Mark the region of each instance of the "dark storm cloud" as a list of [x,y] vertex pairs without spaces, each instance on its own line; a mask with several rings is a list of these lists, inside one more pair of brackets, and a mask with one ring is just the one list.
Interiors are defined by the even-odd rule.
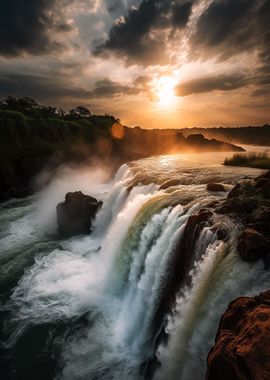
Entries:
[[26,52],[27,53],[38,55],[57,50],[62,46],[54,38],[55,35],[70,31],[70,27],[62,17],[63,8],[69,2],[66,0],[0,0],[0,55],[9,56],[16,56]]
[[161,59],[164,52],[166,40],[161,31],[167,28],[183,28],[186,24],[191,13],[192,1],[179,1],[157,0],[143,0],[138,8],[132,8],[122,20],[113,25],[111,29],[107,40],[96,48],[95,53],[100,54],[111,52],[117,55],[125,57],[130,61],[133,61],[146,64],[150,64]]
[[131,85],[125,85],[106,79],[98,80],[92,89],[86,89],[73,86],[71,82],[64,76],[55,76],[51,77],[38,75],[6,74],[0,74],[0,96],[14,95],[18,97],[29,96],[41,101],[47,101],[51,99],[64,98],[68,97],[76,99],[114,98],[123,95],[134,95],[144,91],[146,92],[140,81],[136,79]]
[[245,86],[249,83],[248,79],[241,75],[235,74],[230,75],[222,75],[214,77],[208,77],[200,78],[188,81],[180,84],[176,86],[175,91],[176,96],[185,96],[193,94],[209,92],[217,90],[224,91],[229,91],[237,89]]
[[104,79],[97,81],[94,88],[91,92],[91,97],[97,98],[102,97],[111,98],[109,97],[114,97],[122,95],[129,95],[136,94],[140,91],[139,87],[122,85],[116,82],[107,79]]
[[[243,50],[249,48],[250,38],[252,37],[249,24],[252,22],[251,17],[254,11],[256,0],[214,0],[201,16],[197,22],[196,33],[194,34],[192,42],[202,48],[212,48],[225,50],[225,54],[229,54],[234,53],[236,48]],[[246,23],[248,19],[250,23]]]
[[12,95],[20,97],[25,96],[33,97],[39,100],[46,100],[52,98],[71,97],[78,98],[90,95],[90,92],[83,89],[71,86],[62,78],[34,75],[13,74],[1,75],[0,73],[0,96]]
[[194,32],[190,40],[191,48],[191,58],[201,57],[205,59],[214,57],[220,61],[224,61],[241,53],[245,52],[250,53],[257,52],[258,56],[258,62],[253,62],[254,58],[249,57],[251,66],[256,66],[252,80],[252,83],[259,86],[270,82],[270,54],[269,50],[270,42],[270,0],[214,0],[202,14],[199,19]]
[[176,3],[172,5],[172,22],[174,26],[179,27],[185,27],[185,26],[188,21],[189,17],[191,13],[192,3],[191,1],[188,1],[182,4]]
[[126,13],[127,9],[132,7],[137,7],[140,5],[141,1],[142,0],[104,0],[106,5],[109,12],[110,13],[114,15],[120,15]]
[[270,0],[214,0],[202,14],[197,23],[195,32],[191,39],[192,50],[194,55],[219,55],[220,59],[226,59],[240,52],[258,49],[260,52],[262,60],[266,59],[269,63],[269,30],[270,8]]

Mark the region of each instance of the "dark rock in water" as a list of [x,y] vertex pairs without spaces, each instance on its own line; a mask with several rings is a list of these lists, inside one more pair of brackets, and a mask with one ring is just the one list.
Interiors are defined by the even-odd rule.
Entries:
[[65,197],[65,201],[58,204],[56,208],[57,212],[57,218],[58,228],[60,233],[66,236],[72,236],[80,234],[87,234],[91,232],[92,222],[95,217],[98,210],[102,205],[102,202],[97,200],[91,196],[85,195],[80,191],[76,192],[71,192],[67,193]]
[[270,199],[270,180],[268,180],[261,188],[261,194],[262,194],[264,198],[269,199]]
[[260,258],[265,257],[269,252],[269,242],[264,235],[250,228],[246,228],[239,237],[238,242],[238,250],[241,257],[246,261],[255,261]]
[[[167,270],[168,276],[166,280],[163,284],[163,289],[160,297],[159,304],[154,319],[153,324],[156,328],[156,338],[157,346],[161,341],[164,343],[166,339],[165,324],[161,327],[164,322],[164,316],[172,310],[172,307],[175,301],[175,294],[180,289],[183,284],[187,284],[189,281],[189,273],[192,267],[195,258],[194,253],[194,248],[201,231],[213,214],[210,210],[201,210],[198,214],[194,214],[189,217],[184,230],[175,246],[171,254],[171,260]],[[155,360],[150,363],[155,367],[157,364]]]
[[269,171],[259,176],[255,181],[255,187],[256,189],[258,194],[261,194],[264,198],[269,199],[270,199],[270,171]]
[[241,214],[245,213],[245,209],[243,208],[240,200],[232,198],[233,199],[229,199],[228,197],[224,203],[216,208],[216,212],[222,214]]
[[256,212],[252,222],[253,222],[254,229],[267,236],[270,237],[270,207],[264,207],[262,208],[261,208]]
[[238,197],[241,193],[241,185],[242,184],[238,183],[229,191],[231,192],[229,192],[227,197],[229,198],[233,198]]
[[255,297],[242,297],[238,298],[229,304],[227,311],[222,316],[216,337],[215,344],[208,356],[208,368],[206,380],[268,380],[270,371],[270,292],[269,290]]
[[195,245],[201,231],[205,224],[210,218],[213,214],[210,210],[201,210],[198,214],[194,214],[190,216],[187,222],[184,233],[184,240],[185,248],[189,253],[192,256]]
[[202,229],[211,217],[214,214],[209,210],[202,210],[197,214],[190,215],[183,232],[179,233],[179,237],[171,254],[171,259],[168,265],[168,276],[166,280],[163,284],[163,288],[159,302],[153,325],[160,330],[160,326],[165,315],[170,312],[171,309],[174,302],[176,291],[180,289],[181,285],[186,282],[186,281],[194,260],[194,247]]
[[211,183],[207,184],[207,190],[213,192],[222,192],[226,191],[224,185],[217,183]]

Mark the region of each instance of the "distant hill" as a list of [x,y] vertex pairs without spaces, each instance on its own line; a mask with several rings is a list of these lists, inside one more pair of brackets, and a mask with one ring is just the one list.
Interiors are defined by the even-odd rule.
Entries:
[[243,149],[234,145],[218,141],[214,139],[208,140],[201,134],[193,134],[186,137],[180,132],[176,130],[146,130],[139,128],[130,128],[123,126],[117,118],[111,115],[92,115],[87,108],[80,106],[75,108],[68,113],[58,108],[41,106],[30,98],[17,99],[13,98],[8,98],[0,103],[0,199],[6,199],[11,196],[23,196],[33,191],[35,176],[44,169],[53,169],[64,163],[70,162],[81,163],[97,158],[109,165],[114,169],[124,162],[148,156],[172,153],[216,151],[242,151]]
[[270,125],[267,124],[262,126],[250,126],[246,127],[226,128],[222,127],[214,128],[187,128],[178,130],[185,136],[195,133],[201,133],[207,138],[214,138],[228,142],[238,144],[245,144],[260,145],[264,146],[269,145],[270,147]]

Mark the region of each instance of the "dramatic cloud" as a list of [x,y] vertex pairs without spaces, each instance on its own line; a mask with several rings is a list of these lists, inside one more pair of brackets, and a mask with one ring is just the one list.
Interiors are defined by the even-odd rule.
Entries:
[[129,86],[120,84],[107,79],[103,79],[96,82],[95,85],[94,89],[90,92],[91,97],[96,98],[109,98],[118,96],[123,95],[132,95],[137,94],[143,90],[140,87],[136,86]]
[[147,127],[157,127],[201,124],[208,125],[226,123],[229,116],[231,124],[269,122],[270,94],[270,0],[26,0],[0,0],[0,95],[30,96],[46,104],[54,104],[67,108],[80,104],[90,105],[93,112],[111,112],[121,117],[124,122]]
[[219,59],[224,60],[245,51],[258,51],[262,60],[269,61],[269,38],[270,0],[216,0],[211,2],[208,8],[203,12],[196,25],[196,30],[191,39],[192,53],[195,55],[220,57]]
[[131,9],[127,15],[117,20],[110,31],[108,39],[97,47],[95,53],[100,54],[107,52],[115,53],[116,55],[125,57],[128,61],[142,63],[147,65],[154,64],[164,59],[164,56],[168,35],[166,35],[166,30],[172,28],[184,28],[189,18],[191,11],[192,1],[185,1],[149,0],[143,0],[139,7]]
[[20,97],[25,96],[33,97],[39,100],[41,100],[70,97],[77,99],[87,98],[89,100],[101,98],[114,98],[123,95],[136,95],[142,92],[147,93],[145,86],[146,84],[146,78],[136,78],[134,82],[129,85],[125,85],[106,79],[97,80],[92,89],[87,89],[74,86],[71,82],[67,82],[65,77],[46,77],[34,75],[28,75],[10,74],[6,75],[0,74],[0,97],[8,94]]
[[55,36],[70,31],[71,27],[63,17],[63,13],[62,9],[69,3],[67,0],[29,0],[25,1],[19,0],[0,0],[0,55],[15,56],[25,52],[37,55],[52,52],[62,47],[60,43]]
[[215,77],[208,77],[200,78],[188,81],[180,84],[176,86],[175,91],[176,96],[185,96],[193,94],[209,92],[217,90],[222,91],[229,91],[237,89],[242,87],[248,84],[248,79],[243,76],[238,74],[232,75],[222,75]]
[[70,96],[74,98],[79,98],[88,97],[92,93],[81,88],[77,88],[71,85],[64,80],[64,78],[60,78],[44,76],[33,75],[13,74],[3,75],[3,73],[0,77],[0,96],[9,95],[14,95],[19,97],[26,96],[33,97],[39,100],[43,100],[61,98]]

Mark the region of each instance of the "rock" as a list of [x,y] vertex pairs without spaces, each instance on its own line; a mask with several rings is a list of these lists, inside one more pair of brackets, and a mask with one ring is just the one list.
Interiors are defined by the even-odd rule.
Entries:
[[208,221],[213,215],[212,211],[203,209],[197,214],[194,214],[189,217],[183,234],[184,246],[185,249],[189,254],[191,256],[193,255],[193,251],[195,247],[196,242],[203,228]]
[[265,257],[269,252],[269,241],[265,236],[251,228],[246,228],[240,235],[238,240],[238,244],[237,248],[239,253],[243,260],[248,261],[255,261],[260,258]]
[[259,210],[257,214],[255,215],[254,219],[257,221],[270,221],[270,207],[264,207],[264,208]]
[[217,183],[208,183],[207,186],[207,190],[213,192],[222,192],[226,191],[224,185]]
[[208,367],[206,380],[268,380],[270,371],[270,290],[253,298],[249,297],[241,297],[230,303],[228,309],[222,316],[216,337],[215,345],[210,352],[207,359]]
[[[156,306],[156,310],[151,327],[154,328],[154,332],[156,347],[158,347],[159,343],[166,344],[166,340],[168,336],[165,328],[166,324],[165,322],[166,318],[165,316],[169,314],[173,308],[175,301],[175,296],[181,287],[188,284],[191,279],[189,275],[191,269],[195,258],[194,249],[196,242],[202,229],[209,220],[213,214],[210,210],[203,209],[198,214],[194,214],[189,217],[184,230],[183,233],[179,234],[178,240],[175,245],[171,253],[170,263],[168,269],[168,275],[162,286],[163,287],[158,304]],[[154,360],[147,366],[149,371],[151,366],[156,364]]]
[[253,220],[254,229],[265,235],[269,238],[270,238],[270,207],[263,207],[256,212],[254,217]]
[[230,191],[228,194],[227,198],[233,198],[238,197],[241,193],[241,184],[239,183],[237,183]]
[[270,197],[270,171],[269,171],[259,176],[255,181],[255,187],[257,191],[257,193],[263,195],[263,197],[269,199]]
[[259,185],[262,180],[264,181],[267,180],[265,181],[270,181],[270,171],[268,171],[264,173],[255,179],[256,185],[259,186]]
[[216,212],[220,214],[240,214],[240,215],[246,212],[246,211],[242,206],[242,204],[240,200],[236,198],[237,199],[231,198],[227,198],[224,203],[219,206],[216,208]]
[[264,198],[269,199],[270,199],[270,181],[266,182],[261,188],[261,192]]
[[58,228],[60,233],[66,236],[72,236],[80,234],[87,234],[91,232],[92,222],[98,210],[101,206],[102,202],[97,200],[91,196],[85,195],[80,191],[75,192],[71,192],[67,193],[65,197],[65,201],[58,204],[56,208],[57,212],[57,218]]
[[179,180],[173,179],[172,180],[168,180],[164,182],[160,185],[160,190],[165,189],[166,189],[172,186],[176,186],[179,185]]

